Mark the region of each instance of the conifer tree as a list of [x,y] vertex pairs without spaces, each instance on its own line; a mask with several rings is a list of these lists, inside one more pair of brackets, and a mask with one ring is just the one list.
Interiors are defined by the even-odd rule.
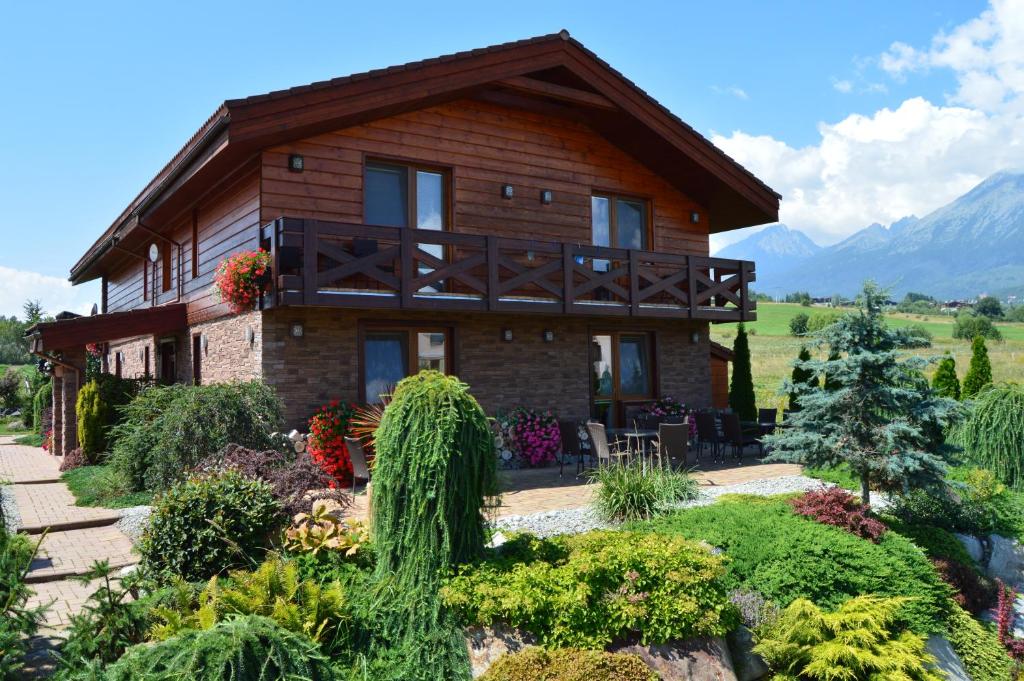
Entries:
[[961,396],[961,387],[956,372],[955,360],[951,355],[947,355],[940,361],[932,380],[932,386],[936,393],[940,396],[959,400]]
[[757,410],[753,384],[750,352],[748,338],[744,324],[739,323],[733,349],[734,353],[733,366],[733,372],[729,392],[729,405],[743,420],[752,421],[757,418]]
[[791,412],[800,410],[799,397],[800,391],[804,389],[817,388],[820,384],[820,380],[818,376],[812,372],[803,368],[800,363],[810,361],[811,355],[806,346],[802,346],[792,372],[791,377],[791,384],[789,392],[789,409]]
[[846,463],[861,481],[862,501],[869,503],[871,485],[887,489],[901,489],[935,482],[944,475],[943,452],[934,445],[933,433],[954,421],[959,414],[956,401],[937,396],[922,375],[928,361],[916,356],[905,356],[899,349],[899,335],[885,325],[882,311],[887,295],[869,281],[858,299],[859,310],[844,317],[821,332],[816,341],[817,347],[828,345],[831,359],[796,361],[798,367],[817,375],[826,374],[835,385],[835,390],[812,387],[800,393],[800,411],[790,415],[789,426],[766,438],[766,444],[773,450],[770,459],[826,467]]
[[992,372],[991,365],[988,355],[984,337],[979,335],[972,340],[972,356],[969,367],[962,386],[962,397],[966,399],[976,396],[985,386],[992,384]]

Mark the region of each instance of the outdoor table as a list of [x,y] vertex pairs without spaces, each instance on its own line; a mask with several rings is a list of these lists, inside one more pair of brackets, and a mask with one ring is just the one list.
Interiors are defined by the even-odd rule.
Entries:
[[[627,450],[631,452],[636,451],[641,457],[642,466],[646,471],[646,444],[648,440],[655,438],[658,434],[658,430],[648,429],[626,428],[610,428],[605,431],[610,435],[617,436],[625,436],[627,443]],[[637,446],[635,451],[632,447],[632,443],[635,439]]]

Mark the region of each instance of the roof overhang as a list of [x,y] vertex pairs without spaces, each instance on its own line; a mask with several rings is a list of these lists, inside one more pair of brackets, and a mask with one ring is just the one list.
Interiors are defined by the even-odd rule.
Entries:
[[69,348],[81,347],[91,343],[99,343],[145,335],[157,335],[178,331],[186,327],[186,303],[176,303],[168,305],[145,308],[135,310],[78,317],[58,321],[38,323],[27,330],[25,336],[30,339],[30,349],[33,354],[50,353]]
[[71,270],[71,282],[79,283],[99,277],[119,257],[111,252],[138,248],[129,238],[141,222],[160,230],[162,220],[169,220],[265,148],[465,97],[487,98],[505,103],[527,100],[546,111],[561,112],[582,121],[658,173],[707,209],[710,233],[778,221],[779,195],[565,31],[554,34],[430,59],[225,102],[127,208]]

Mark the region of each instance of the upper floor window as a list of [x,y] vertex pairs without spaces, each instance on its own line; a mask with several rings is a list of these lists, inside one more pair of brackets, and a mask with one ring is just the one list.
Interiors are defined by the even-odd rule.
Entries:
[[445,170],[384,162],[370,161],[366,164],[364,196],[364,216],[366,224],[438,230],[446,230],[448,222],[448,174]]
[[591,201],[592,217],[592,240],[594,245],[630,249],[647,250],[649,246],[649,209],[647,200],[606,194],[594,194]]

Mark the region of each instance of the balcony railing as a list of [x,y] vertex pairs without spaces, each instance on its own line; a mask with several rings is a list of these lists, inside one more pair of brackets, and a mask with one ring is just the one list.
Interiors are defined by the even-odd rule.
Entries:
[[423,310],[447,310],[685,318],[715,321],[756,320],[756,305],[747,288],[755,279],[754,262],[697,256],[428,230],[373,226],[281,217],[261,228],[262,243],[272,252],[274,276],[270,292],[263,304]]

